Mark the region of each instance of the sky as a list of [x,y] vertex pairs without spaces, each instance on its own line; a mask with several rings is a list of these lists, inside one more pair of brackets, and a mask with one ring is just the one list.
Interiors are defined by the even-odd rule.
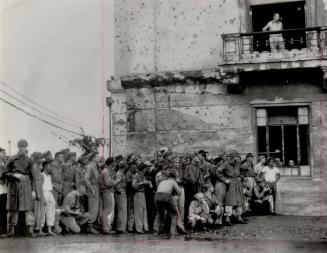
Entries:
[[[42,119],[71,131],[81,133],[81,126],[87,135],[109,138],[108,119],[108,108],[105,104],[105,97],[109,95],[106,89],[106,82],[114,72],[113,65],[114,53],[113,49],[114,33],[113,0],[0,0],[0,83],[0,98]],[[68,147],[67,140],[77,138],[77,135],[56,128],[38,120],[7,104],[0,100],[0,147],[5,148],[9,154],[9,141],[11,141],[11,153],[14,154],[17,150],[16,144],[19,139],[24,138],[29,141],[29,152],[49,150],[53,152]],[[37,103],[36,105],[25,99],[27,98]],[[25,98],[17,94],[14,90],[22,94]],[[74,151],[79,150],[71,146]]]

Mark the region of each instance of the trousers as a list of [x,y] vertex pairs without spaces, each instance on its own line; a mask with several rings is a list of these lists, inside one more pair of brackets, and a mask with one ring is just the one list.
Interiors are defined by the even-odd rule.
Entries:
[[[8,213],[8,225],[12,226],[16,226],[18,222],[19,212],[20,211],[15,211],[9,210]],[[25,224],[28,226],[33,226],[34,224],[34,218],[33,211],[23,211],[25,216]]]
[[127,196],[127,227],[128,231],[133,231],[134,227],[135,220],[134,217],[134,194],[132,193],[128,193]]
[[219,206],[221,207],[221,214],[217,216],[217,222],[218,224],[222,224],[222,219],[224,212],[225,201],[226,195],[226,184],[224,182],[218,181],[217,180],[215,187],[215,194],[217,198]]
[[90,215],[90,219],[91,223],[94,223],[97,219],[99,211],[99,186],[97,185],[93,185],[94,190],[94,194],[88,191],[87,193],[88,205],[88,214]]
[[45,191],[43,192],[44,196],[44,199],[45,205],[42,206],[41,211],[41,229],[44,225],[46,221],[47,226],[50,227],[54,226],[55,222],[55,214],[56,204],[52,191]]
[[6,234],[7,232],[7,213],[6,206],[7,198],[7,194],[0,194],[0,235],[2,234]]
[[81,230],[80,226],[86,224],[86,223],[90,223],[91,219],[91,215],[88,213],[83,213],[82,215],[74,216],[67,216],[61,215],[60,218],[60,222],[64,225],[72,232],[77,234],[81,232]]
[[157,212],[157,220],[158,232],[159,234],[164,232],[164,228],[166,221],[167,218],[169,217],[171,221],[170,233],[173,235],[176,233],[177,213],[177,211],[170,194],[166,193],[156,193],[155,196],[155,201]]
[[126,231],[127,221],[127,201],[126,192],[120,192],[115,195],[116,203],[117,214],[116,223],[116,230],[121,232],[125,232]]
[[137,232],[149,231],[147,216],[147,211],[146,207],[145,194],[144,192],[136,192],[133,199],[134,201],[134,214],[135,224],[135,228]]
[[114,219],[115,203],[114,193],[107,190],[106,190],[102,192],[102,214],[101,218],[102,226],[103,231],[111,231]]

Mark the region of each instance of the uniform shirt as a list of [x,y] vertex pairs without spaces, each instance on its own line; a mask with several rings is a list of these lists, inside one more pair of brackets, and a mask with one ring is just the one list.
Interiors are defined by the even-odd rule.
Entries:
[[86,172],[84,178],[86,184],[89,189],[92,189],[93,186],[99,186],[99,172],[96,163],[92,162],[88,164],[86,168]]
[[80,208],[79,198],[76,191],[73,191],[69,193],[68,194],[65,198],[63,202],[63,210],[69,210],[74,211]]
[[3,177],[4,170],[5,166],[3,162],[1,162],[0,165],[0,194],[7,194],[7,188],[6,181]]
[[116,179],[118,182],[116,186],[116,192],[118,193],[122,193],[126,192],[126,177],[123,171],[122,170],[118,170],[116,174]]
[[249,161],[244,161],[246,162],[242,163],[241,167],[242,173],[245,177],[254,177],[255,175],[254,166],[253,168],[253,163]]
[[51,175],[48,174],[47,176],[47,174],[43,172],[42,174],[44,179],[42,188],[44,192],[45,191],[52,191],[53,189],[52,181],[51,179]]
[[61,163],[57,160],[55,160],[52,165],[51,176],[51,178],[53,186],[56,191],[61,193],[62,191],[62,167]]
[[254,166],[254,171],[256,175],[259,175],[262,171],[262,169],[266,166],[262,165],[260,162],[258,163]]
[[267,166],[265,166],[262,170],[266,182],[272,183],[276,182],[276,175],[281,173],[280,172],[279,169],[276,167],[271,168]]
[[216,174],[219,180],[220,180],[224,182],[228,179],[231,179],[240,177],[240,164],[238,161],[234,161],[234,163],[231,163],[230,161],[226,161],[217,169]]
[[133,189],[139,192],[144,192],[145,190],[145,186],[144,184],[140,185],[139,184],[145,181],[145,177],[143,172],[140,171],[140,172],[135,173],[132,177],[132,185]]
[[115,173],[113,169],[111,168],[106,168],[101,172],[100,179],[100,184],[101,190],[109,190],[113,192],[116,184],[115,179]]

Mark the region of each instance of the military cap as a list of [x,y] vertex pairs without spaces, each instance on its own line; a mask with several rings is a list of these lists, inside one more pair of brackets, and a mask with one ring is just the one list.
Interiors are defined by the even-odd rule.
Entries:
[[23,147],[27,147],[28,145],[28,144],[27,140],[23,139],[22,139],[18,141],[17,146],[19,148]]
[[234,158],[240,155],[238,153],[236,150],[232,150],[229,152],[229,156],[232,158]]
[[[105,162],[107,166],[108,164],[108,166],[115,162],[115,158],[114,157],[111,157],[107,158]],[[120,160],[119,160],[116,162],[120,162]]]
[[59,152],[62,153],[65,157],[69,152],[70,154],[70,151],[67,147],[67,149],[64,149]]
[[4,152],[6,150],[0,147],[0,152]]
[[132,155],[127,162],[129,164],[135,163],[137,160],[141,158],[141,156],[137,155],[135,156],[133,153]]
[[246,156],[246,158],[251,157],[253,157],[253,154],[251,153],[247,153]]
[[153,166],[153,164],[149,161],[148,160],[143,163],[145,166]]
[[62,154],[60,151],[58,152],[55,153],[55,158],[57,158]]
[[204,150],[200,150],[199,149],[198,154],[207,154],[210,153]]
[[198,200],[200,200],[204,198],[204,197],[203,193],[199,192],[200,193],[195,194],[194,198]]
[[41,152],[33,152],[31,155],[31,157],[35,160],[43,157]]

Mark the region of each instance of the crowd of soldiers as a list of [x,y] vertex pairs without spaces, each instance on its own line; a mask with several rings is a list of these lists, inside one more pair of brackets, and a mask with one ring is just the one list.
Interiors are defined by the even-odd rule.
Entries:
[[266,156],[260,156],[258,163],[254,166],[252,153],[247,154],[243,160],[237,151],[232,150],[217,157],[209,159],[206,151],[202,150],[186,154],[175,154],[167,148],[160,149],[151,159],[147,160],[138,155],[130,154],[126,158],[120,155],[103,160],[96,151],[78,157],[67,148],[54,154],[54,160],[50,151],[44,153],[38,152],[28,155],[28,143],[25,139],[18,141],[18,153],[11,157],[7,157],[4,149],[0,148],[0,233],[3,237],[14,236],[19,218],[23,216],[28,235],[32,237],[73,233],[109,234],[122,233],[151,233],[164,234],[189,233],[193,231],[215,229],[221,226],[231,226],[235,223],[243,224],[247,221],[242,217],[250,213],[260,212],[275,213],[276,184],[279,179],[279,171],[273,158],[269,158],[266,167]]

